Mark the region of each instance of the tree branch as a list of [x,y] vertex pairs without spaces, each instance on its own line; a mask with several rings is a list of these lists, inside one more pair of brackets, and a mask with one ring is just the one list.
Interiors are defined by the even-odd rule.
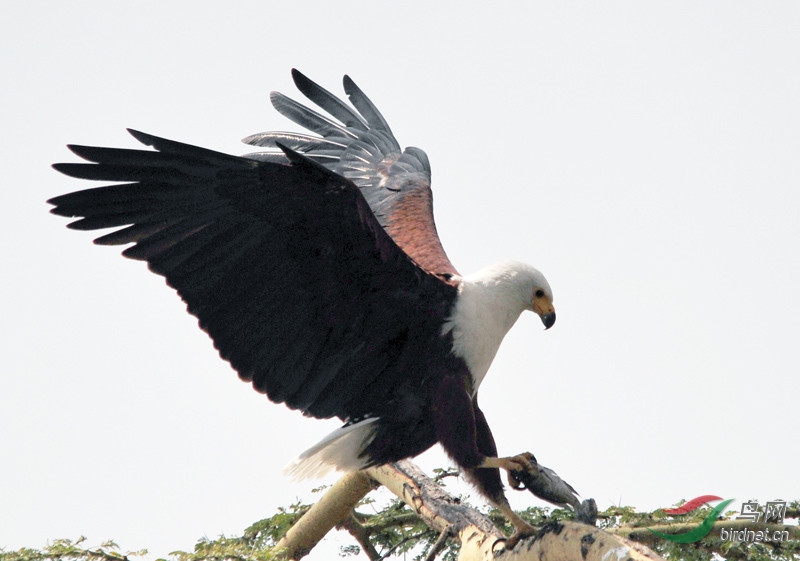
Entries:
[[343,520],[350,517],[353,509],[363,497],[373,489],[372,483],[368,476],[363,471],[355,471],[345,475],[324,494],[320,501],[313,505],[286,533],[276,546],[277,551],[283,550],[282,555],[289,559],[299,559],[303,557],[335,526]]
[[442,531],[436,541],[431,547],[428,552],[424,560],[425,561],[434,561],[439,552],[444,546],[449,538],[452,537],[452,527],[448,526],[445,530]]
[[[505,538],[486,516],[474,509],[462,504],[412,463],[404,461],[347,474],[338,482],[292,527],[278,544],[288,558],[299,559],[308,553],[331,528],[352,516],[352,509],[373,488],[369,477],[383,485],[408,505],[428,527],[440,533],[449,533],[460,541],[459,561],[526,561],[530,560],[597,561],[610,559],[657,560],[662,559],[644,546],[588,525],[569,521],[551,522],[545,525],[536,536],[522,540],[512,552],[504,549]],[[376,551],[367,549],[359,538],[360,543],[371,559],[375,559]]]
[[356,518],[351,511],[351,515],[337,526],[348,531],[371,561],[377,561],[381,559],[381,556],[369,540],[370,533]]

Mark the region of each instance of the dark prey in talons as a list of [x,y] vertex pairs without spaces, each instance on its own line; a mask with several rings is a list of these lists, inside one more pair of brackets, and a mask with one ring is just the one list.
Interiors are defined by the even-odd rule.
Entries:
[[564,508],[568,506],[572,508],[576,515],[577,520],[586,524],[595,525],[597,518],[597,507],[594,499],[581,500],[574,488],[558,476],[556,472],[538,463],[533,455],[528,452],[523,454],[529,461],[531,469],[510,471],[510,477],[515,481],[510,484],[515,490],[528,490],[535,496],[554,505]]

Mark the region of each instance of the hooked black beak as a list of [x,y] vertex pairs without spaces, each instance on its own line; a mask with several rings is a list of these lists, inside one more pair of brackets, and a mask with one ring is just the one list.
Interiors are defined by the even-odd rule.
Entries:
[[556,316],[555,312],[552,312],[541,315],[541,319],[544,325],[546,330],[551,328],[554,324],[556,320]]

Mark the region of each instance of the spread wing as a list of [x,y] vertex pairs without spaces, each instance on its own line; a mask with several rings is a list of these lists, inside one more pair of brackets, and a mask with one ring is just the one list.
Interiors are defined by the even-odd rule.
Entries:
[[56,215],[81,218],[68,226],[81,231],[123,227],[94,240],[99,244],[129,244],[123,255],[144,261],[176,289],[224,358],[253,386],[274,400],[319,418],[335,416],[346,419],[382,413],[374,408],[391,406],[387,398],[403,384],[420,384],[427,375],[422,356],[448,350],[436,347],[441,327],[456,296],[456,289],[419,267],[384,231],[355,184],[287,148],[283,164],[236,157],[132,131],[134,137],[157,151],[71,146],[73,152],[92,163],[55,163],[55,169],[72,177],[124,183],[65,194],[50,200]]
[[[276,147],[278,142],[299,152],[352,181],[359,187],[380,223],[399,246],[424,269],[446,276],[458,274],[441,245],[433,217],[430,163],[424,151],[410,146],[402,151],[386,121],[371,101],[348,76],[343,77],[344,89],[355,109],[296,70],[292,70],[292,76],[299,90],[310,100],[331,116],[325,116],[277,92],[271,94],[272,103],[279,112],[316,135],[281,132],[267,132],[246,137],[243,141],[254,146]],[[273,151],[251,154],[247,156],[270,161],[283,160],[282,152]]]

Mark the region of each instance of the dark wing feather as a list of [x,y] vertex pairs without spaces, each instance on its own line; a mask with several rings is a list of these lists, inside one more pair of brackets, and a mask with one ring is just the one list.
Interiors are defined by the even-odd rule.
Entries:
[[[430,165],[427,156],[421,149],[412,147],[402,150],[385,119],[369,99],[348,76],[344,76],[344,89],[355,109],[294,69],[292,75],[299,90],[333,119],[323,115],[277,92],[270,94],[274,107],[287,118],[320,136],[282,132],[269,132],[253,135],[244,139],[245,143],[270,148],[280,142],[349,179],[359,187],[380,223],[399,246],[423,268],[436,274],[458,274],[441,245],[433,217]],[[276,151],[247,155],[260,160],[274,161]]]
[[[392,393],[426,384],[425,357],[449,352],[439,335],[456,297],[455,289],[421,269],[385,234],[356,185],[285,146],[284,164],[234,157],[130,130],[140,142],[154,147],[157,151],[70,146],[73,152],[92,163],[55,163],[55,169],[73,177],[124,183],[79,191],[50,199],[53,214],[80,218],[68,226],[86,230],[123,227],[96,240],[98,244],[133,244],[123,252],[127,257],[147,261],[151,270],[161,275],[177,290],[223,357],[258,390],[311,416],[351,418],[385,413],[379,408],[390,407]],[[384,400],[370,399],[378,387]]]

